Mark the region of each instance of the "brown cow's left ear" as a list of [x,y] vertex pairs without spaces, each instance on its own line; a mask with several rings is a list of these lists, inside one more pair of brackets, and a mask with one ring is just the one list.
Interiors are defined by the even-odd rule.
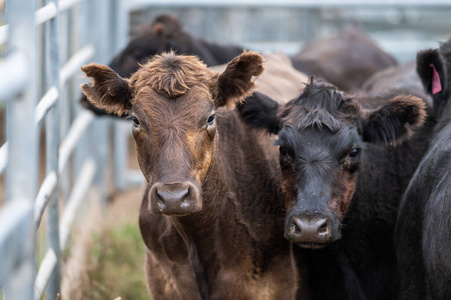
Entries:
[[110,68],[108,66],[93,63],[81,67],[82,71],[89,77],[93,77],[94,81],[93,85],[83,84],[81,88],[83,92],[91,103],[97,108],[102,109],[109,113],[114,114],[120,117],[124,117],[127,116],[131,108],[131,91],[129,85],[128,80],[121,77]]
[[399,95],[390,100],[387,104],[369,113],[363,125],[363,138],[365,142],[376,143],[392,143],[394,144],[399,143],[411,137],[414,129],[423,125],[426,117],[426,104],[422,99],[408,95]]
[[220,74],[213,88],[213,94],[215,105],[216,107],[227,106],[230,108],[234,107],[237,102],[239,102],[252,92],[254,85],[252,78],[254,76],[259,76],[263,71],[263,64],[264,60],[262,56],[256,52],[251,51],[247,52],[245,51],[239,56],[233,59],[227,66],[224,72]]

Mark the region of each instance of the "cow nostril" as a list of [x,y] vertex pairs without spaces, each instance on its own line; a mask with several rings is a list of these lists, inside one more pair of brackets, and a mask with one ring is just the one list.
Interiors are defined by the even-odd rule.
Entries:
[[186,192],[182,197],[181,207],[184,208],[186,208],[190,206],[190,194],[191,194],[189,189],[186,189]]
[[326,234],[328,232],[328,228],[326,220],[320,227],[318,230],[318,233],[321,234]]
[[155,193],[157,197],[155,197],[159,200],[158,201],[164,202],[163,197],[163,196],[158,189],[156,189],[156,193]]
[[293,222],[290,228],[290,234],[293,235],[298,234],[300,233],[300,229],[298,225],[294,222]]

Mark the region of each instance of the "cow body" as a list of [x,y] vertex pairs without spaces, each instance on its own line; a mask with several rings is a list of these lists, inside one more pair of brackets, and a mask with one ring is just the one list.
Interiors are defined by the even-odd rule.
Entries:
[[422,155],[427,148],[426,129],[419,129],[412,138],[412,129],[423,124],[425,113],[425,102],[416,97],[387,92],[379,97],[369,96],[347,97],[331,86],[313,79],[300,96],[282,106],[277,105],[267,97],[256,93],[239,107],[242,116],[249,125],[280,135],[278,140],[282,178],[282,184],[287,212],[285,224],[285,236],[300,247],[319,252],[310,254],[315,261],[309,261],[310,286],[313,296],[318,299],[393,299],[397,292],[396,262],[393,247],[393,235],[399,200]]
[[437,119],[437,123],[432,132],[432,140],[428,151],[422,160],[405,193],[401,202],[396,226],[395,241],[401,286],[399,299],[449,299],[451,292],[451,241],[449,219],[451,212],[450,197],[449,193],[451,186],[451,106],[450,102],[451,90],[450,78],[451,72],[451,39],[446,43],[442,44],[439,50],[428,50],[417,53],[417,71],[423,83],[425,91],[432,95],[434,106],[434,115]]
[[300,71],[308,75],[314,75],[322,78],[345,91],[355,91],[360,88],[364,81],[377,72],[383,69],[397,65],[395,60],[376,45],[358,29],[350,27],[340,31],[337,35],[333,37],[312,42],[308,44],[297,54],[292,58],[293,66]]
[[132,131],[136,142],[138,161],[147,183],[140,212],[139,224],[147,250],[146,268],[149,288],[154,299],[294,299],[299,278],[291,250],[291,243],[283,238],[284,209],[275,150],[269,146],[273,141],[272,137],[248,128],[236,113],[226,108],[231,107],[253,88],[253,77],[262,73],[262,56],[252,53],[244,53],[230,62],[221,74],[214,73],[196,58],[189,56],[178,56],[173,53],[157,56],[142,67],[129,79],[123,79],[108,67],[94,64],[82,68],[88,76],[94,78],[94,86],[83,85],[83,90],[93,105],[110,113],[130,116],[133,120]]

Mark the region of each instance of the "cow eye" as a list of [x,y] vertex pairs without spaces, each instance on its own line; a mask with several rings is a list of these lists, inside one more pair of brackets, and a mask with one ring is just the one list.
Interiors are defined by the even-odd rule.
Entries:
[[207,121],[207,126],[211,126],[213,123],[215,118],[215,114],[211,114],[213,115],[210,115]]
[[279,151],[281,155],[285,156],[287,153],[287,151],[285,147],[281,146],[279,146]]
[[349,153],[349,157],[353,158],[356,157],[359,153],[360,152],[358,148],[356,148],[352,149]]
[[133,125],[135,128],[140,128],[140,124],[138,119],[136,117],[132,117]]

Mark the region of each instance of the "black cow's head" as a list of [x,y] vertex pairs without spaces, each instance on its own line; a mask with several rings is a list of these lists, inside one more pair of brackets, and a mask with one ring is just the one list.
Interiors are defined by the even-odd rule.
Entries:
[[301,95],[282,106],[265,95],[255,93],[238,108],[244,120],[253,127],[264,129],[279,136],[277,143],[280,151],[280,163],[282,175],[282,186],[287,212],[285,230],[285,237],[307,248],[320,248],[341,237],[341,224],[356,190],[357,179],[361,166],[361,158],[367,143],[379,144],[398,143],[408,138],[415,127],[422,125],[425,117],[425,105],[423,101],[412,96],[400,95],[388,101],[385,105],[374,110],[364,110],[355,98],[347,98],[333,86],[312,78]]

